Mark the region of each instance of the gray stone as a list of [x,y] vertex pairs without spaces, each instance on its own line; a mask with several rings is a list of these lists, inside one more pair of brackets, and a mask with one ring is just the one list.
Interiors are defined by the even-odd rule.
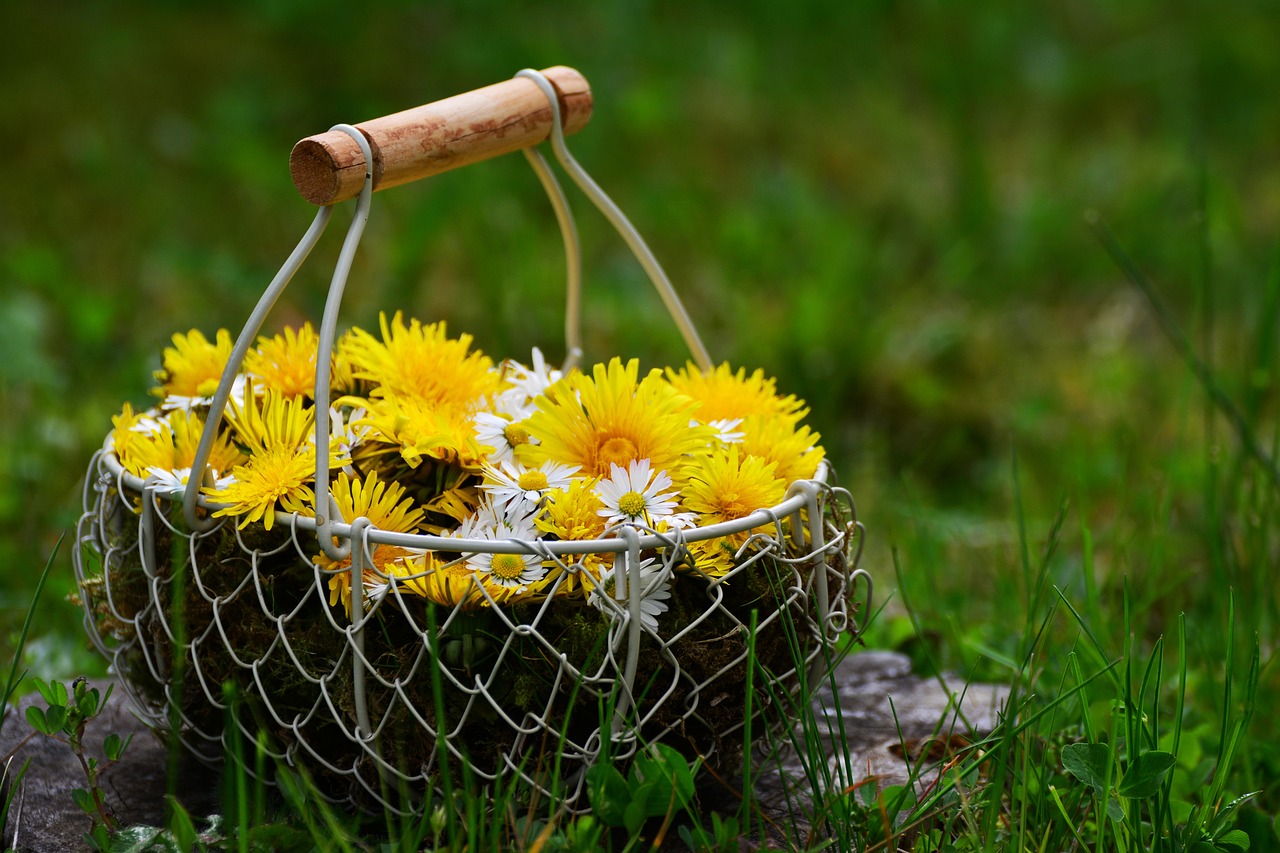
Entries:
[[[32,730],[25,717],[27,706],[43,703],[39,694],[31,694],[11,709],[0,731],[0,760],[16,748],[10,767],[14,773],[30,758],[30,765],[18,789],[0,848],[16,847],[19,851],[72,851],[89,849],[83,838],[92,822],[72,801],[71,790],[86,787],[85,772],[68,746],[38,733],[26,741]],[[90,754],[100,758],[102,740],[112,732],[133,738],[120,761],[102,772],[102,786],[111,812],[125,825],[164,825],[170,751],[159,738],[129,711],[129,704],[122,690],[115,690],[100,715],[86,726],[85,740]],[[193,814],[208,814],[217,807],[217,773],[182,755],[175,778],[177,799]],[[104,694],[111,681],[94,681],[90,683]]]
[[[881,790],[892,785],[904,785],[913,779],[919,792],[935,783],[941,765],[928,755],[929,740],[937,736],[939,745],[955,743],[952,736],[973,739],[993,731],[1008,695],[1008,687],[985,684],[966,684],[956,677],[922,678],[912,673],[909,659],[898,652],[865,651],[847,656],[813,698],[812,709],[818,725],[818,740],[832,776],[850,786],[874,782]],[[756,752],[753,786],[772,847],[792,849],[791,837],[803,839],[809,831],[813,791],[807,783],[803,758],[790,750],[774,758]],[[699,792],[703,809],[731,814],[738,812],[741,777],[718,789]],[[755,849],[751,841],[741,840],[743,850]]]
[[[881,788],[908,782],[912,757],[902,746],[938,734],[945,737],[953,733],[972,737],[992,731],[1008,692],[1007,688],[982,684],[965,686],[958,679],[923,679],[911,673],[909,659],[893,652],[865,651],[848,656],[838,665],[831,683],[824,684],[812,702],[816,717],[830,722],[821,728],[822,749],[833,770],[843,769],[849,785],[874,777]],[[86,850],[82,837],[91,823],[72,802],[71,789],[84,786],[83,771],[68,747],[38,735],[19,748],[13,766],[32,758],[20,799],[21,813],[12,815],[2,844],[33,852]],[[124,825],[163,825],[169,755],[166,746],[129,712],[123,691],[114,692],[105,712],[90,725],[87,741],[97,749],[108,732],[135,736],[122,761],[107,771],[104,784],[111,808]],[[753,787],[761,804],[761,813],[771,822],[772,844],[787,847],[784,827],[803,833],[808,831],[807,813],[813,793],[806,790],[802,761],[795,754],[772,760],[757,754]],[[178,798],[194,816],[207,815],[217,808],[217,774],[189,760],[177,775]],[[704,784],[698,798],[704,810],[737,813],[741,779],[723,785],[712,780]],[[33,698],[27,697],[0,729],[0,759],[31,731],[23,714]],[[917,785],[927,786],[936,775],[936,770],[913,773]],[[681,846],[669,835],[667,850]],[[94,683],[104,692],[109,682]]]

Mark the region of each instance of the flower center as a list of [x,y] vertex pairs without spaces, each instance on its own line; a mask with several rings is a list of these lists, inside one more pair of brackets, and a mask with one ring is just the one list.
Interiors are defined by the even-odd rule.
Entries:
[[599,448],[598,457],[601,466],[607,473],[609,465],[617,465],[624,468],[638,456],[638,451],[633,442],[624,437],[615,437],[607,440]]
[[619,511],[632,518],[639,516],[645,509],[646,502],[644,496],[633,490],[622,495],[618,501],[618,507]]
[[518,484],[519,488],[525,491],[542,491],[548,488],[548,481],[545,473],[539,470],[531,470],[522,473],[518,480]]
[[373,565],[384,574],[396,574],[391,568],[395,563],[413,555],[413,553],[401,547],[383,544],[376,546],[373,555]]
[[500,554],[493,557],[490,566],[491,573],[500,580],[507,581],[514,581],[519,579],[524,569],[524,561],[520,556],[513,554]]
[[514,447],[529,443],[530,438],[528,430],[521,426],[516,424],[510,424],[503,428],[503,435],[509,446]]

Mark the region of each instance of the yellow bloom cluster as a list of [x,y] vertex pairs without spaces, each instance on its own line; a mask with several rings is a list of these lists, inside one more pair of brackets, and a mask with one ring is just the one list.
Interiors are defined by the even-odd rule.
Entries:
[[[353,328],[337,343],[331,365],[330,493],[345,521],[366,517],[377,529],[401,533],[430,533],[460,540],[456,549],[433,552],[380,544],[371,552],[361,589],[370,598],[415,596],[448,606],[481,607],[563,596],[599,602],[612,587],[613,553],[591,553],[555,561],[527,542],[608,539],[624,524],[662,533],[677,541],[708,525],[740,519],[781,502],[791,481],[814,477],[823,458],[818,435],[801,423],[808,411],[801,400],[779,394],[771,377],[722,364],[706,373],[691,365],[641,373],[638,361],[617,359],[566,375],[547,366],[537,349],[529,366],[510,360],[498,364],[472,346],[471,336],[448,337],[444,323],[424,324],[398,314],[380,319],[379,335]],[[314,384],[318,339],[310,324],[259,340],[231,382],[231,401],[211,453],[202,492],[220,516],[269,529],[282,518],[314,515],[316,454]],[[159,405],[143,413],[127,405],[115,419],[111,445],[123,469],[176,493],[187,480],[210,404],[230,356],[231,336],[222,329],[212,342],[194,330],[174,336],[157,374]],[[679,565],[681,571],[722,578],[747,555],[753,530],[688,544]],[[329,606],[351,608],[351,563],[319,554],[313,560],[329,584]],[[645,623],[664,611],[670,576],[646,586]],[[476,551],[475,540],[518,544]]]

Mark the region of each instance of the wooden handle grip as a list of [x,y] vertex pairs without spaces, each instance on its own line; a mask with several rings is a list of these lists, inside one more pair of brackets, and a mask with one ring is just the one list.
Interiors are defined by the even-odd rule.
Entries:
[[[548,139],[552,128],[551,109],[544,94],[531,79],[517,78],[355,125],[369,141],[373,157],[373,190],[385,189],[530,146]],[[328,205],[356,197],[362,188],[365,172],[364,156],[355,140],[343,131],[331,131],[301,139],[292,149],[289,168],[294,184],[304,198],[317,205]],[[563,65],[542,70],[557,92],[564,132],[571,135],[582,129],[590,118],[593,104],[589,84],[579,72]]]

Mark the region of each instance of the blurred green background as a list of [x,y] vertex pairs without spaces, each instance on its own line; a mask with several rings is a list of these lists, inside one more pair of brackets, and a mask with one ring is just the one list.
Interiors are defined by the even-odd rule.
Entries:
[[[1080,590],[1080,530],[1091,531],[1098,588],[1114,597],[1124,577],[1154,636],[1182,609],[1219,627],[1226,617],[1207,587],[1239,589],[1243,628],[1275,643],[1274,539],[1250,550],[1247,532],[1276,522],[1213,492],[1212,472],[1236,452],[1233,437],[1081,216],[1096,209],[1154,282],[1202,355],[1269,444],[1276,410],[1270,275],[1280,226],[1280,5],[1260,2],[777,2],[381,3],[275,0],[252,4],[7,4],[0,14],[0,318],[0,645],[12,642],[43,559],[78,517],[82,472],[124,400],[145,403],[160,350],[175,331],[237,327],[313,216],[290,183],[286,157],[297,138],[502,80],[524,67],[577,66],[594,86],[595,117],[570,146],[652,243],[718,359],[767,370],[813,406],[811,418],[871,532],[865,561],[889,606],[871,641],[906,644],[892,551],[946,661],[998,678],[982,648],[1001,648],[1009,595],[1019,593],[1013,452],[1032,542],[1040,542],[1062,500],[1071,504],[1056,582]],[[522,157],[507,157],[379,195],[344,306],[344,322],[366,325],[392,309],[473,333],[486,352],[525,357],[533,344],[559,359],[564,259],[548,204]],[[588,356],[637,355],[648,365],[684,361],[683,345],[640,270],[605,223],[574,193],[586,253]],[[35,670],[62,677],[91,666],[71,605],[70,547],[63,548],[29,656]],[[275,311],[271,326],[318,318],[340,237],[335,226]]]

